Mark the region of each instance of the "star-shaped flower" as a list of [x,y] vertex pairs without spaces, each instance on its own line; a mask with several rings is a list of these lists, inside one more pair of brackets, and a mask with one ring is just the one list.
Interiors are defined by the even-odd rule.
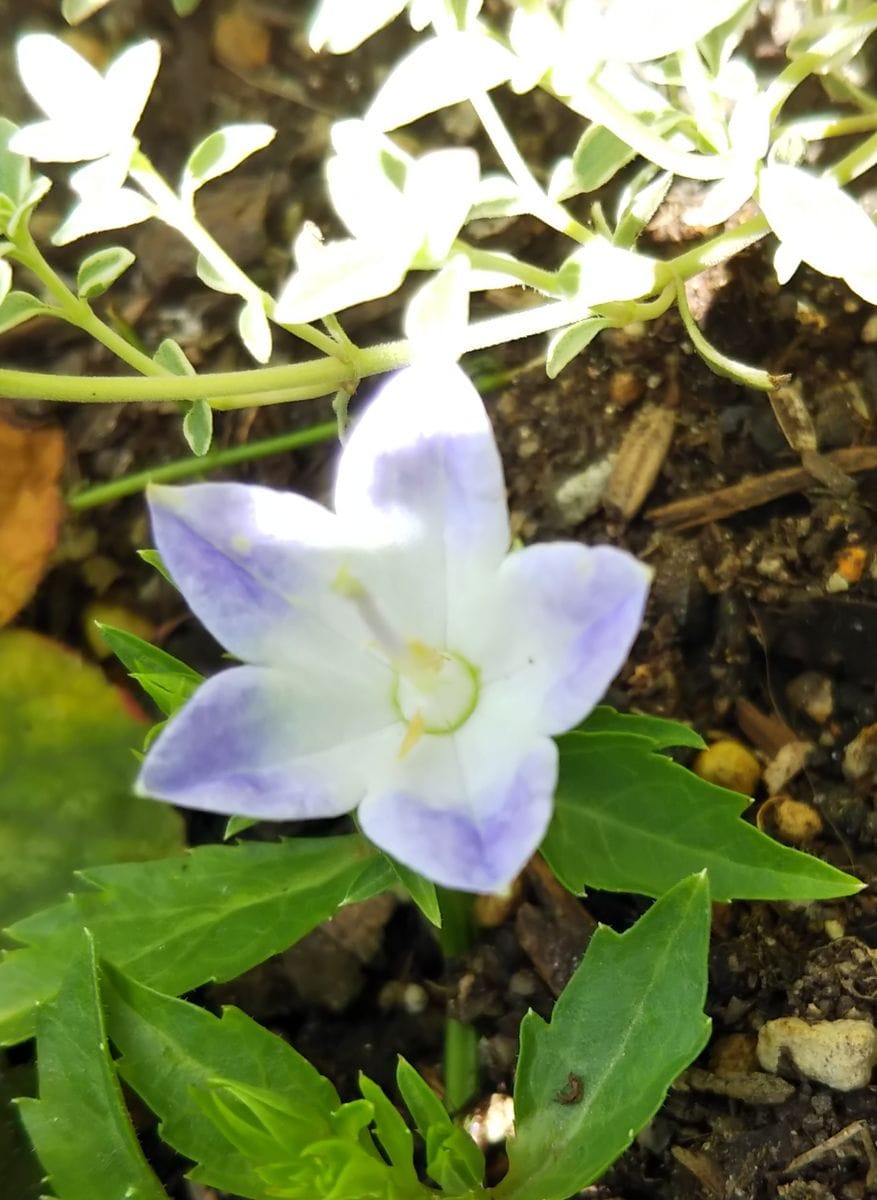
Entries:
[[578,724],[596,704],[623,663],[640,624],[649,583],[649,571],[624,550],[567,543],[538,544],[512,553],[501,463],[486,412],[474,387],[456,365],[423,365],[405,369],[382,387],[357,424],[339,460],[334,513],[298,495],[230,483],[149,490],[156,546],[194,612],[241,664],[210,678],[160,734],[145,758],[138,791],[191,808],[270,819],[326,817],[357,810],[361,829],[373,842],[408,866],[443,885],[482,893],[507,885],[541,842],[551,815],[559,758],[552,737]]

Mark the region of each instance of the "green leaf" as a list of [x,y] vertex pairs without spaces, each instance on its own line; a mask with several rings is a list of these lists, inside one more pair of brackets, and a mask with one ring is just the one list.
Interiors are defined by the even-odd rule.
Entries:
[[191,697],[204,679],[199,673],[166,652],[130,632],[99,622],[98,627],[115,655],[152,699],[165,716],[171,716]]
[[409,266],[413,247],[404,245],[392,247],[377,240],[365,242],[351,238],[314,247],[306,262],[289,277],[277,299],[274,316],[276,322],[282,325],[306,323],[343,310],[365,301],[391,294],[401,285]]
[[126,1197],[130,1200],[167,1200],[167,1196],[145,1160],[127,1115],[123,1097],[110,1060],[100,1005],[94,947],[87,930],[80,930],[68,941],[66,959],[68,966],[56,998],[40,1009],[36,1025],[40,1100],[24,1099],[19,1102],[22,1119],[60,1200],[94,1200],[98,1197]]
[[468,259],[462,254],[455,254],[437,274],[433,275],[412,296],[406,308],[404,322],[404,333],[412,344],[414,355],[447,357],[454,362],[464,352],[469,312],[469,283],[470,269]]
[[80,23],[104,7],[110,0],[62,0],[61,12],[64,18],[72,26]]
[[698,876],[679,883],[622,936],[601,925],[590,941],[585,957],[557,1001],[549,1024],[532,1011],[522,1021],[514,1094],[516,1135],[508,1145],[509,1173],[495,1191],[497,1200],[564,1200],[598,1178],[656,1112],[676,1075],[695,1058],[708,1039],[710,1023],[702,1011],[706,993],[710,898],[705,878]]
[[99,250],[85,258],[80,265],[77,274],[77,293],[82,298],[88,300],[101,296],[135,261],[135,256],[127,247],[113,246]]
[[228,279],[224,276],[215,267],[205,256],[198,254],[196,261],[196,274],[198,278],[205,286],[222,294],[234,295],[238,294],[238,284],[236,280]]
[[213,411],[208,401],[200,397],[192,402],[185,414],[183,421],[183,431],[185,439],[194,455],[201,457],[209,451],[211,445],[213,429]]
[[[8,933],[25,947],[11,951],[0,965],[0,1042],[11,1043],[29,1037],[33,1030],[33,1007],[56,993],[70,935],[84,926],[93,931],[100,955],[148,985],[178,995],[211,980],[229,980],[295,942],[342,906],[376,855],[360,836],[300,839],[273,844],[252,842],[198,847],[183,857],[152,862],[88,869],[79,875],[92,890],[73,894],[67,901],[16,924]],[[375,877],[376,890],[386,880]]]
[[280,1102],[289,1101],[313,1134],[325,1134],[332,1113],[341,1104],[333,1086],[283,1039],[271,1033],[234,1008],[224,1008],[221,1019],[194,1005],[163,995],[108,967],[105,986],[109,1035],[121,1054],[117,1066],[124,1080],[160,1119],[162,1139],[198,1165],[191,1178],[227,1192],[262,1196],[266,1188],[253,1163],[222,1134],[208,1114],[193,1098],[209,1092],[217,1085],[244,1085],[273,1091]]
[[554,816],[541,849],[553,872],[568,889],[577,893],[584,886],[659,896],[684,877],[707,868],[713,899],[818,899],[852,894],[861,889],[859,881],[812,856],[780,845],[738,818],[751,799],[709,783],[655,751],[655,740],[642,734],[573,732],[558,739],[560,764]]
[[270,325],[261,301],[257,299],[247,301],[240,310],[238,321],[238,331],[243,344],[256,361],[264,364],[270,359],[272,348],[272,339]]
[[146,727],[126,706],[124,693],[108,684],[101,671],[81,660],[68,649],[28,631],[17,629],[0,633],[0,918],[4,925],[42,906],[57,902],[70,890],[77,867],[173,854],[182,849],[182,822],[174,810],[130,795],[136,768],[133,751],[140,747]]
[[426,1146],[426,1169],[428,1174],[443,1190],[452,1194],[481,1187],[485,1168],[483,1155],[469,1135],[454,1124],[441,1102],[426,1082],[412,1066],[400,1055],[397,1066],[396,1081],[404,1101]]
[[54,310],[29,293],[19,290],[11,290],[0,303],[0,335],[37,316],[52,314]]
[[592,123],[582,134],[572,156],[572,171],[578,190],[585,193],[595,191],[610,181],[619,171],[636,157],[636,151],[629,146],[604,126]]
[[149,565],[161,575],[171,586],[176,587],[175,583],[170,574],[159,553],[153,549],[142,549],[137,551],[137,556]]
[[457,103],[506,81],[515,69],[515,58],[497,42],[476,32],[454,32],[420,40],[411,51],[392,68],[374,98],[366,115],[369,124],[385,132],[407,124],[427,114]]
[[240,816],[231,816],[227,821],[223,835],[223,840],[226,841],[230,840],[238,834],[257,824],[259,819]]
[[434,883],[393,858],[385,856],[394,874],[409,894],[411,898],[430,923],[438,929],[442,924],[441,911]]
[[589,317],[584,320],[555,332],[549,340],[546,362],[546,375],[552,380],[579,354],[583,351],[602,330],[613,326],[612,319],[601,317]]
[[159,345],[153,356],[153,361],[171,374],[183,377],[194,376],[195,371],[182,349],[174,339],[166,338]]
[[690,727],[671,720],[640,714],[619,713],[609,706],[601,705],[593,710],[576,732],[592,734],[611,733],[632,734],[647,738],[652,742],[652,749],[659,750],[675,747],[688,747],[701,750],[707,745],[702,737]]
[[260,123],[230,124],[210,134],[197,145],[190,155],[184,168],[181,191],[190,197],[205,183],[233,170],[252,154],[265,147],[274,139],[276,131],[272,126]]
[[416,1190],[418,1183],[417,1177],[413,1164],[413,1136],[401,1115],[379,1086],[360,1071],[359,1085],[362,1095],[372,1106],[376,1136],[392,1165],[398,1169],[412,1190]]
[[0,303],[4,299],[10,289],[12,281],[12,270],[8,262],[5,258],[0,258]]
[[666,197],[674,177],[668,172],[656,174],[650,164],[623,191],[619,201],[616,227],[613,236],[613,243],[624,248],[632,248],[640,234],[658,210]]
[[36,1088],[36,1071],[29,1063],[15,1066],[7,1065],[0,1067],[0,1160],[3,1164],[3,1183],[8,1195],[15,1200],[39,1200],[44,1193],[41,1185],[44,1175],[31,1144],[25,1133],[18,1113],[13,1106],[13,1097],[34,1096]]
[[31,185],[30,160],[25,156],[9,150],[8,145],[13,135],[18,132],[18,126],[4,117],[0,117],[0,195],[7,198],[12,208],[17,207],[25,197]]
[[171,0],[172,7],[178,16],[188,16],[195,12],[202,0]]

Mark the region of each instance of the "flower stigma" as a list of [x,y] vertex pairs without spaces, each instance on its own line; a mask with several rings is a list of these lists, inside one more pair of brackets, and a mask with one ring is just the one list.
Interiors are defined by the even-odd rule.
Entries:
[[388,624],[368,589],[343,565],[332,582],[332,589],[355,605],[364,623],[374,637],[376,646],[387,659],[395,674],[392,695],[393,705],[407,728],[398,756],[404,758],[424,735],[448,735],[459,729],[476,709],[479,692],[480,674],[477,668],[461,655],[447,650],[439,650],[416,639],[404,639]]

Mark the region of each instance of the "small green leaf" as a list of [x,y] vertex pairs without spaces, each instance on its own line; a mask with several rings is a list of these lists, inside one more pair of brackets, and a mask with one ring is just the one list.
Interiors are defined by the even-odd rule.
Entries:
[[103,623],[98,623],[98,628],[116,656],[123,664],[131,675],[144,689],[165,716],[171,716],[191,697],[204,679],[201,675],[171,655],[132,633]]
[[24,1099],[19,1102],[22,1119],[60,1200],[94,1200],[99,1197],[127,1197],[131,1200],[168,1200],[165,1192],[147,1164],[130,1123],[108,1050],[100,1003],[93,941],[84,928],[68,940],[64,978],[55,1000],[41,1007],[36,1024],[40,1100]]
[[589,193],[598,189],[610,181],[619,171],[636,157],[636,151],[602,125],[592,124],[582,134],[572,156],[572,166],[573,176],[579,192]]
[[153,549],[148,548],[136,551],[139,558],[140,558],[154,569],[172,586],[177,587],[161,557],[157,551]]
[[658,896],[689,875],[708,868],[713,898],[720,901],[735,899],[818,899],[852,894],[861,889],[860,882],[812,856],[780,845],[738,817],[750,803],[749,798],[708,783],[654,750],[655,740],[648,733],[574,732],[559,738],[560,764],[554,816],[541,849],[553,872],[570,891],[579,892],[583,886]]
[[174,339],[166,338],[159,345],[153,356],[153,361],[169,373],[178,376],[195,376],[195,371],[182,349]]
[[258,123],[230,124],[210,134],[197,145],[190,155],[184,168],[181,189],[184,195],[191,196],[205,183],[233,170],[252,154],[265,147],[275,138],[276,130],[270,125]]
[[210,1092],[216,1085],[242,1085],[272,1091],[280,1104],[289,1104],[313,1137],[328,1132],[330,1116],[341,1103],[332,1085],[283,1039],[263,1028],[235,1008],[224,1008],[220,1019],[197,1006],[163,995],[108,967],[105,986],[109,1035],[122,1054],[117,1064],[122,1077],[160,1119],[163,1140],[197,1164],[192,1179],[228,1192],[261,1197],[266,1192],[255,1165],[231,1144],[193,1097]]
[[546,375],[552,380],[579,354],[585,349],[602,330],[613,326],[612,319],[601,317],[591,317],[558,331],[550,336],[546,360]]
[[[0,633],[0,924],[6,924],[62,897],[69,891],[77,868],[103,863],[155,857],[182,850],[182,822],[174,810],[130,795],[136,767],[133,753],[141,744],[147,725],[133,716],[122,692],[108,684],[101,671],[78,658],[69,649],[21,628]],[[63,824],[64,836],[57,836],[58,823]]]
[[12,282],[12,270],[8,262],[5,258],[0,258],[0,304],[9,292]]
[[464,350],[464,340],[468,325],[470,268],[468,260],[462,253],[453,256],[439,272],[433,276],[413,295],[406,308],[404,323],[405,336],[412,342],[413,355],[444,357],[456,362]]
[[206,454],[209,450],[211,445],[213,429],[213,411],[208,401],[200,397],[192,402],[183,418],[183,432],[187,443],[194,454],[200,457]]
[[396,1082],[404,1101],[426,1146],[426,1170],[430,1177],[445,1191],[453,1194],[481,1187],[485,1168],[483,1155],[474,1142],[462,1129],[454,1124],[441,1102],[426,1082],[408,1062],[400,1056],[397,1066]]
[[188,16],[195,12],[202,0],[171,0],[172,6],[176,14],[183,17]]
[[77,274],[77,293],[82,298],[88,300],[98,297],[108,290],[112,285],[135,261],[135,256],[127,247],[113,246],[99,250],[85,258],[80,265]]
[[[228,980],[292,944],[337,911],[376,854],[360,836],[296,839],[275,844],[251,842],[201,846],[181,858],[90,869],[79,874],[90,890],[75,893],[65,902],[19,922],[8,932],[25,947],[10,952],[0,964],[0,1042],[8,1044],[32,1036],[35,1005],[56,994],[71,934],[84,926],[93,931],[101,955],[145,984],[172,993],[183,993],[209,980]],[[374,890],[385,890],[386,879],[377,875]]]
[[372,1105],[376,1135],[391,1164],[407,1177],[406,1182],[416,1193],[418,1181],[413,1164],[413,1136],[401,1115],[380,1087],[360,1071],[359,1085],[362,1096]]
[[61,8],[64,19],[71,25],[77,25],[104,7],[110,0],[62,0]]
[[665,199],[673,180],[673,176],[666,172],[655,175],[653,167],[649,166],[641,172],[622,193],[619,202],[616,227],[613,236],[613,243],[623,248],[632,248],[643,229],[647,226]]
[[261,301],[257,299],[247,301],[239,312],[238,329],[243,344],[256,361],[264,364],[270,359],[272,348],[272,339],[270,326]]
[[671,1083],[704,1047],[711,1025],[702,1011],[706,994],[710,896],[704,876],[682,880],[622,936],[601,925],[592,937],[586,955],[555,1004],[550,1023],[530,1011],[522,1023],[514,1093],[516,1134],[508,1145],[509,1173],[495,1191],[497,1200],[564,1200],[596,1180],[627,1146],[658,1109]]
[[690,727],[671,720],[640,714],[619,713],[609,706],[601,705],[593,710],[576,732],[592,734],[613,733],[632,734],[647,738],[652,742],[652,749],[659,750],[676,747],[704,748],[706,744],[701,736]]
[[377,240],[366,242],[351,238],[314,247],[306,262],[288,279],[277,299],[274,318],[281,325],[305,323],[336,313],[367,300],[379,298],[395,292],[404,279],[415,248],[409,245],[391,247]]
[[233,295],[238,294],[238,284],[236,280],[226,279],[207,258],[199,254],[196,260],[196,274],[200,281],[207,287],[222,294]]
[[30,160],[25,156],[12,151],[7,147],[13,135],[18,132],[18,126],[4,117],[0,117],[0,194],[9,200],[11,208],[17,207],[24,199],[31,185]]
[[258,819],[240,816],[231,816],[227,821],[223,835],[223,841],[229,841],[238,834],[259,823]]
[[55,311],[29,293],[18,290],[13,290],[8,292],[0,304],[0,333],[4,333],[16,327],[37,316],[47,315]]
[[441,911],[434,883],[396,860],[385,856],[394,873],[419,909],[435,928],[440,928],[442,924]]

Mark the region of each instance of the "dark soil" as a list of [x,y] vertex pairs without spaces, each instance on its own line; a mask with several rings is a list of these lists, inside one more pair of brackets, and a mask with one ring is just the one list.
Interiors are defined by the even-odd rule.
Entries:
[[[708,734],[738,739],[775,773],[759,783],[750,819],[777,829],[779,791],[818,812],[822,829],[806,847],[871,883],[877,862],[876,753],[864,737],[844,768],[844,748],[877,720],[877,475],[844,472],[830,452],[876,443],[877,339],[869,307],[840,285],[802,270],[779,291],[767,252],[757,247],[694,284],[690,299],[708,335],[724,352],[793,377],[800,396],[778,404],[712,374],[693,351],[676,316],[599,339],[553,383],[534,359],[545,351],[541,340],[498,349],[468,365],[495,383],[487,397],[505,463],[514,531],[526,541],[563,537],[625,545],[655,568],[646,626],[608,700],[616,706],[686,720]],[[763,1021],[781,1015],[877,1018],[877,899],[869,887],[850,900],[802,906],[743,903],[716,908],[708,1006],[715,1034],[701,1061],[675,1085],[663,1110],[599,1186],[586,1190],[595,1199],[855,1200],[877,1192],[870,1130],[877,1115],[874,1090],[832,1091],[791,1073],[788,1098],[760,1092],[754,1081],[754,1037]],[[395,1054],[402,1052],[439,1088],[442,1024],[446,1010],[477,1028],[483,1070],[481,1104],[512,1087],[518,1021],[529,1006],[547,1015],[598,919],[623,929],[646,907],[640,898],[594,894],[581,903],[559,889],[536,862],[504,906],[481,904],[478,943],[464,961],[443,965],[431,935],[413,908],[379,898],[233,983],[203,993],[204,1003],[234,1002],[289,1039],[350,1097],[360,1068],[389,1087]],[[184,23],[160,0],[118,0],[76,34],[95,52],[139,34],[160,37],[165,65],[141,135],[156,164],[173,176],[193,142],[223,121],[265,119],[281,131],[272,147],[238,172],[205,190],[204,220],[241,263],[272,290],[287,272],[289,239],[305,216],[333,231],[320,169],[332,117],[357,114],[406,35],[392,28],[343,60],[312,58],[302,33],[309,4],[251,0],[238,6],[268,40],[267,58],[256,66],[223,62],[216,35],[226,7],[209,0]],[[150,541],[141,497],[68,515],[52,570],[23,620],[70,644],[82,646],[85,607],[97,601],[121,605],[148,620],[171,652],[205,670],[219,666],[219,652],[134,551]],[[113,292],[113,313],[149,345],[176,336],[201,371],[244,367],[230,304],[194,281],[190,253],[161,228],[151,226],[131,235],[140,263]],[[44,405],[1,406],[7,419],[63,424],[69,448],[68,486],[99,482],[186,454],[176,412],[128,405],[76,409]],[[34,322],[0,339],[3,362],[73,373],[113,371],[105,354],[68,330]],[[577,134],[558,105],[532,98],[511,103],[506,116],[534,162],[568,150]],[[216,445],[233,445],[328,418],[328,400],[217,416]],[[334,447],[252,463],[233,476],[327,497]],[[61,27],[54,0],[0,0],[6,34],[0,52],[0,108],[14,117],[25,112],[12,86],[12,31]],[[759,504],[758,484],[743,510],[720,519],[713,491],[803,464],[791,494]],[[401,304],[397,297],[358,310],[346,327],[361,343],[398,335]],[[539,262],[554,262],[559,248],[533,221],[518,221],[496,240]],[[464,140],[472,134],[461,114],[447,114],[405,132],[416,142]],[[159,1150],[145,1114],[142,1131],[175,1200],[195,1195],[169,1152]],[[653,253],[672,252],[681,235],[670,204],[648,235]],[[664,504],[704,496],[705,504],[690,528]],[[785,780],[776,755],[798,740],[811,748]],[[192,841],[217,840],[221,821],[197,815],[189,822]],[[593,465],[602,481],[587,512],[580,475]],[[815,430],[818,453],[801,441],[801,405]],[[306,356],[290,338],[278,354]],[[728,1096],[729,1073],[744,1081]],[[74,263],[80,244],[57,259]]]

